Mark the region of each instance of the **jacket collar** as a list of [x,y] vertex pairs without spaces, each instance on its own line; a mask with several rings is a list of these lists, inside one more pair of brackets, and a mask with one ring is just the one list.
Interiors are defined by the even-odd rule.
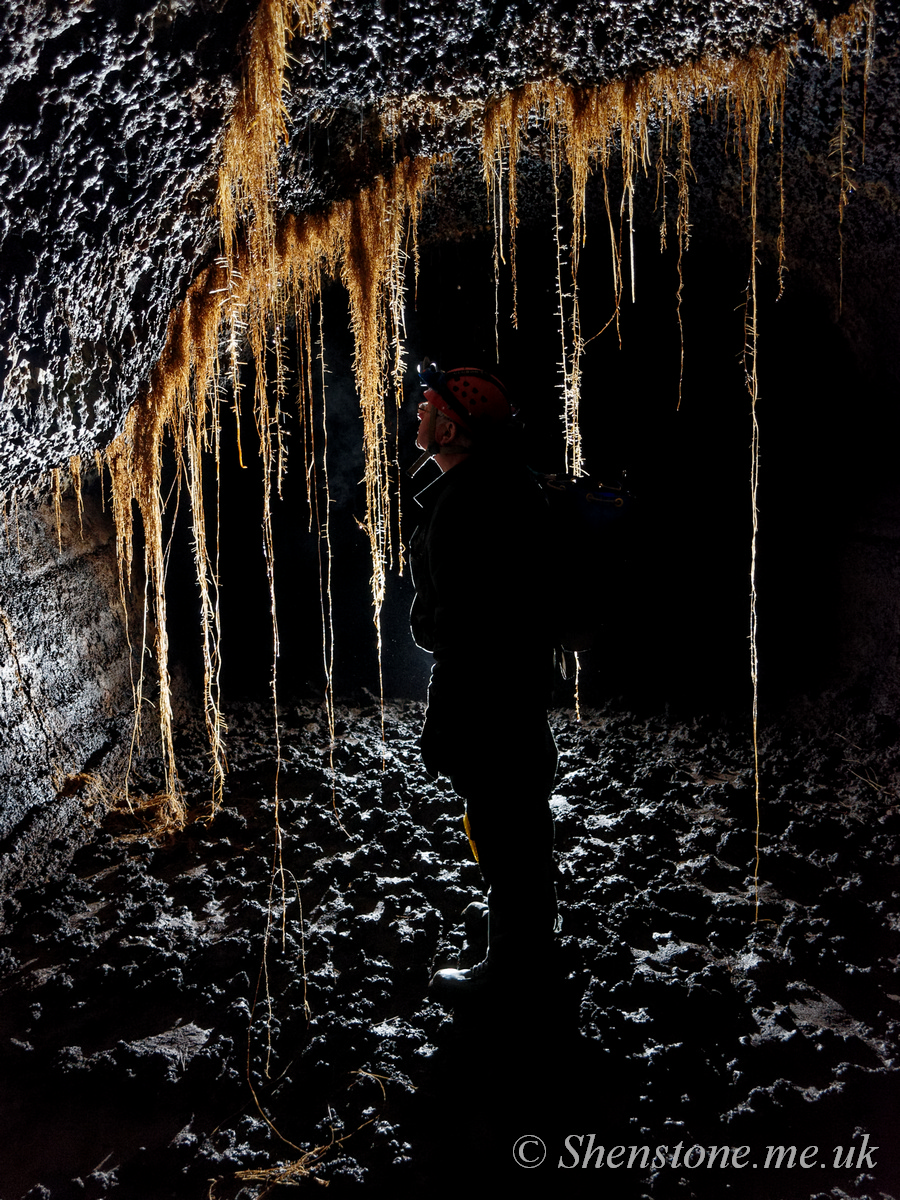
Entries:
[[459,471],[467,475],[472,469],[473,457],[470,453],[467,457],[430,482],[414,496],[414,500],[424,511],[431,508],[446,488],[455,480],[460,478]]

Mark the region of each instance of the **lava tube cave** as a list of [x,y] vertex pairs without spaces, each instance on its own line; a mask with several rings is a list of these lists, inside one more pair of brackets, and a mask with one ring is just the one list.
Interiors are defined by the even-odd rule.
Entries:
[[[25,0],[0,12],[0,350],[0,507],[0,1060],[0,1199],[254,1200],[327,1184],[334,1195],[501,1195],[898,1200],[900,845],[900,479],[897,470],[900,321],[900,6],[896,0],[804,0],[550,4],[366,0]],[[428,991],[433,971],[479,961],[479,933],[461,915],[485,890],[450,779],[426,773],[419,745],[432,656],[411,639],[409,545],[434,462],[413,477],[424,359],[495,372],[516,406],[520,452],[533,473],[627,496],[627,521],[564,554],[588,582],[593,643],[559,657],[549,718],[560,758],[551,796],[560,921],[551,972],[541,952],[523,960],[501,997],[445,1008]],[[474,677],[458,731],[500,756],[495,697]],[[485,605],[479,617],[498,647],[523,615]],[[569,587],[565,564],[520,601]]]

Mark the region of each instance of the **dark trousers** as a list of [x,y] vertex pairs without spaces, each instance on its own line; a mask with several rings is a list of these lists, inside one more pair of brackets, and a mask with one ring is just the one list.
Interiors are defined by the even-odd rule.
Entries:
[[536,936],[551,935],[556,919],[555,867],[553,860],[553,824],[549,802],[558,762],[557,751],[544,708],[538,704],[527,706],[520,704],[500,714],[490,713],[477,723],[477,728],[463,731],[454,721],[456,736],[446,742],[454,750],[442,758],[440,770],[465,802],[470,832],[489,894],[493,945],[495,932],[503,930],[504,939],[533,941]]

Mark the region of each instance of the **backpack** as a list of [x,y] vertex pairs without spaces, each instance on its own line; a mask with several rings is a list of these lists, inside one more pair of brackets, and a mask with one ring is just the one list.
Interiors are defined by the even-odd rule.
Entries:
[[536,474],[550,511],[553,563],[553,611],[555,640],[564,651],[575,652],[589,650],[601,626],[613,613],[613,601],[626,570],[626,560],[634,521],[635,499],[621,481],[605,484],[588,476],[579,478]]

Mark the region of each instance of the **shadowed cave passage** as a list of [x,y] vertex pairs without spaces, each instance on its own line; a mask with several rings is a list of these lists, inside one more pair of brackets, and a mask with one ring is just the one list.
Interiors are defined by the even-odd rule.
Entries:
[[[309,531],[291,328],[285,340],[289,469],[273,516],[279,637],[281,858],[276,858],[276,742],[269,687],[272,651],[248,347],[242,347],[244,470],[238,465],[230,383],[221,379],[220,597],[228,772],[220,815],[156,842],[117,803],[131,742],[131,670],[140,659],[142,577],[120,598],[108,490],[89,468],[143,397],[185,289],[222,251],[213,209],[221,142],[247,55],[249,2],[127,0],[117,6],[9,6],[0,17],[0,328],[5,536],[0,536],[0,1115],[0,1197],[253,1198],[327,1180],[333,1194],[536,1194],[897,1200],[897,847],[900,510],[897,491],[898,187],[896,4],[878,5],[862,157],[863,74],[826,61],[808,21],[842,14],[846,4],[674,6],[472,6],[465,16],[423,5],[332,4],[332,36],[295,39],[286,89],[290,141],[279,149],[276,218],[309,216],[358,193],[399,154],[445,152],[419,219],[419,270],[406,263],[405,406],[396,423],[404,531],[416,523],[410,483],[417,360],[493,362],[525,408],[528,461],[542,471],[563,467],[553,187],[547,129],[532,128],[519,167],[518,330],[512,327],[511,249],[494,285],[494,241],[478,149],[485,99],[533,79],[604,84],[711,52],[742,55],[800,31],[779,135],[762,137],[758,203],[760,807],[759,913],[754,910],[755,818],[749,683],[750,407],[742,360],[750,250],[748,159],[732,146],[727,115],[691,115],[690,237],[678,310],[675,156],[667,160],[668,248],[661,254],[655,169],[635,177],[633,255],[617,151],[607,172],[623,281],[620,319],[584,350],[581,415],[588,468],[600,477],[624,470],[639,507],[624,566],[596,572],[602,636],[582,667],[578,723],[571,684],[559,686],[553,720],[562,756],[553,799],[562,890],[564,984],[551,1004],[536,1006],[526,976],[517,1010],[452,1019],[425,997],[430,971],[469,958],[459,913],[481,890],[453,795],[423,776],[416,747],[428,661],[408,640],[409,579],[390,572],[383,620],[384,740],[370,599],[358,386],[346,293],[332,282],[323,291],[337,697],[333,745],[323,695],[318,541]],[[192,815],[204,815],[210,793],[191,530],[183,506],[166,546],[177,763]],[[590,339],[614,313],[609,225],[600,171],[589,179],[578,282],[582,333]],[[131,777],[135,796],[163,787],[150,650],[142,748]],[[431,124],[406,116],[383,138],[384,103],[417,93],[450,101]],[[547,1160],[526,1170],[512,1156],[521,1136],[541,1137]],[[570,180],[558,178],[563,260],[570,244]],[[778,299],[779,177],[783,177],[786,276]],[[84,514],[66,480],[66,461],[82,455]],[[709,1148],[728,1146],[752,1166],[708,1167]],[[181,449],[168,443],[163,466],[166,493]],[[216,474],[206,463],[209,530]],[[594,1134],[588,1167],[572,1163]]]
[[[612,326],[585,353],[582,414],[587,466],[595,479],[624,477],[638,504],[624,564],[599,557],[593,590],[603,629],[592,653],[583,656],[582,686],[587,699],[623,695],[661,704],[749,704],[748,583],[751,527],[749,409],[740,362],[746,261],[739,249],[699,240],[690,254],[682,310],[685,358],[682,406],[678,406],[679,337],[675,309],[675,254],[659,255],[649,230],[638,242],[639,283],[636,303],[622,301],[621,344]],[[771,707],[835,685],[856,634],[845,564],[860,536],[859,522],[889,500],[897,417],[880,386],[868,386],[849,352],[834,339],[829,302],[798,285],[778,301],[774,275],[762,271],[760,370],[763,378],[758,587],[760,596],[762,700]],[[327,420],[336,693],[344,694],[363,686],[378,692],[378,664],[370,608],[360,423],[349,373],[352,349],[341,291],[334,287],[324,299],[329,408]],[[220,549],[224,695],[229,698],[268,695],[272,661],[271,632],[260,528],[262,489],[258,471],[238,468],[232,416],[223,431]],[[537,471],[563,471],[552,256],[545,230],[520,232],[519,329],[500,321],[500,373],[522,407],[528,463]],[[495,360],[494,285],[488,237],[423,248],[416,305],[407,309],[409,362],[429,353],[447,366]],[[283,693],[323,684],[318,541],[309,529],[299,424],[289,382],[285,421],[289,464],[281,501],[275,503],[275,585],[279,619],[278,684]],[[421,698],[431,661],[411,644],[406,621],[413,591],[407,574],[390,573],[383,622],[385,695]],[[414,494],[435,476],[431,465],[410,481],[402,470],[413,461],[418,381],[409,367],[398,429],[403,540],[407,541],[418,520]],[[189,525],[181,525],[181,570],[170,572],[171,624],[181,662],[190,663],[197,646]],[[611,313],[605,289],[582,286],[582,323],[587,330],[601,329]],[[597,238],[584,249],[584,277],[602,277],[609,249]],[[500,290],[499,312],[512,308],[508,278]],[[502,634],[502,614],[486,613]],[[325,511],[320,458],[320,514]]]

